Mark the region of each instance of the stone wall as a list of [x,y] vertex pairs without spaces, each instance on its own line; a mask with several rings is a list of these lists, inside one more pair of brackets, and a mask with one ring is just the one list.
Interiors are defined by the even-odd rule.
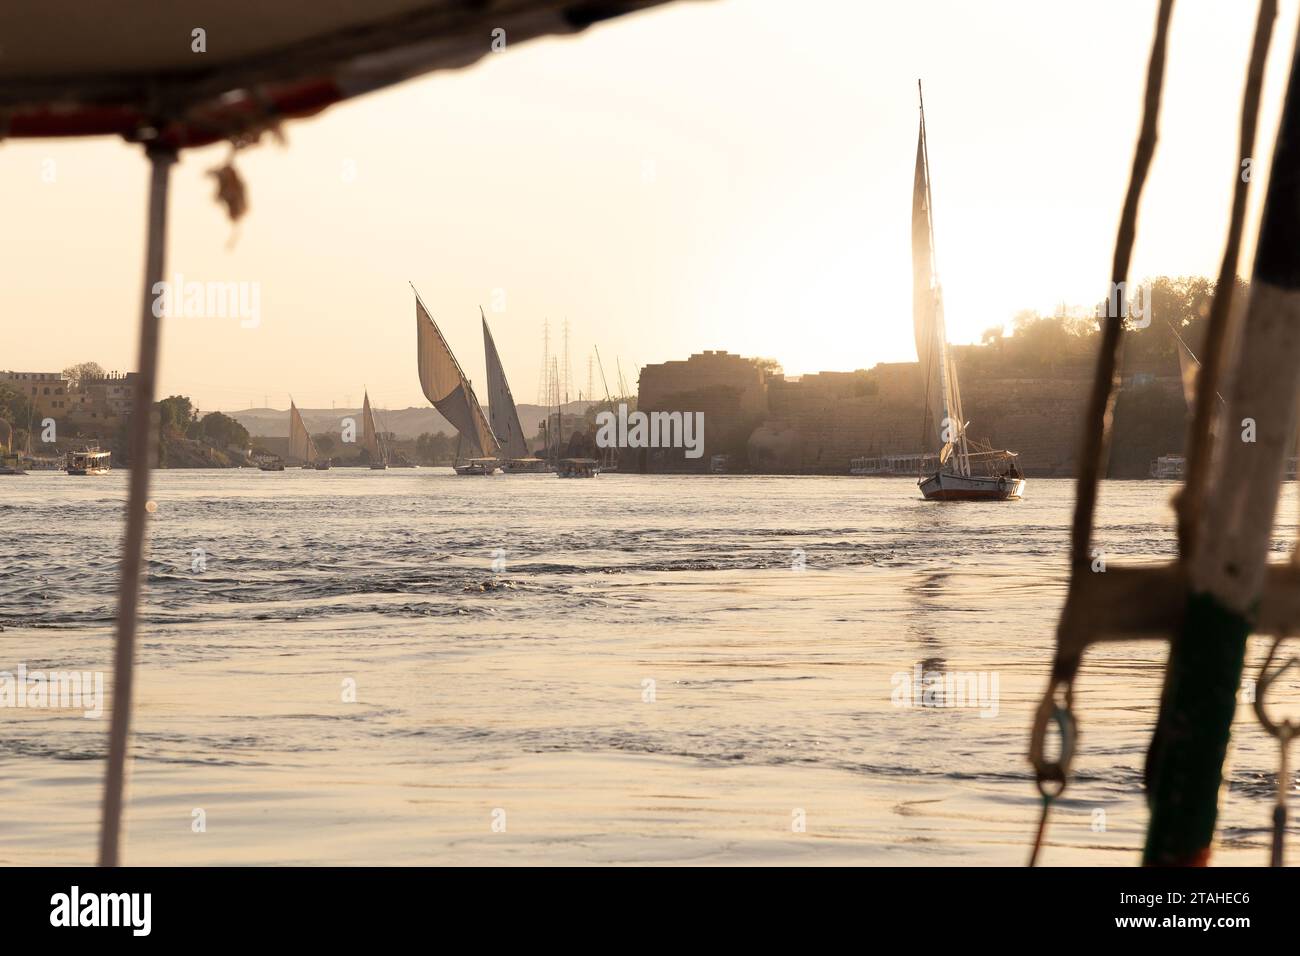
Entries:
[[[711,404],[706,420],[706,435],[726,436],[734,467],[766,472],[846,474],[854,457],[935,452],[923,433],[922,372],[918,363],[890,363],[850,373],[825,372],[793,379],[768,374],[765,385],[765,413],[755,414],[753,405],[743,406],[739,399]],[[1021,466],[1029,476],[1074,476],[1080,428],[1091,388],[1091,366],[1081,365],[1061,368],[1039,377],[1001,377],[981,374],[973,369],[961,376],[962,403],[971,438],[1021,454]],[[1140,388],[1153,388],[1173,400],[1182,386],[1176,376],[1143,373]],[[698,355],[687,362],[673,363],[672,386],[678,390],[676,399],[690,392]],[[1150,450],[1144,446],[1124,461],[1122,448],[1116,448],[1111,461],[1123,460],[1126,477],[1144,474]],[[1168,428],[1160,454],[1178,452],[1182,446],[1178,423]],[[733,450],[737,434],[745,434],[743,458]],[[674,395],[652,394],[655,408]],[[1140,387],[1126,378],[1124,389]],[[643,370],[642,383],[650,372],[658,366]]]

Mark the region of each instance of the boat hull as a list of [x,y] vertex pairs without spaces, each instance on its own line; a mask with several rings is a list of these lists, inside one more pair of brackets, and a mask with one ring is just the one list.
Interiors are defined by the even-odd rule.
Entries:
[[466,476],[485,476],[495,474],[496,468],[492,466],[473,464],[462,465],[454,466],[454,470],[457,475]]
[[920,480],[919,485],[922,495],[928,500],[948,501],[1015,500],[1024,496],[1025,478],[978,476],[965,476],[942,472],[937,472]]
[[503,462],[501,469],[505,474],[542,474],[553,470],[546,461],[539,459],[515,459]]

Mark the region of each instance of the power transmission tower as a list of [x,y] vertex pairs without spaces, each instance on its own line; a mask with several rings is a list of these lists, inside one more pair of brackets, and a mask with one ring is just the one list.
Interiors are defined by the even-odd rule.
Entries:
[[551,371],[549,320],[544,318],[543,329],[543,352],[540,372],[538,379],[538,403],[544,407],[549,408],[552,404],[551,400],[552,396],[550,391]]
[[563,361],[561,375],[562,401],[568,403],[572,389],[572,380],[569,344],[569,324],[567,318],[563,322]]

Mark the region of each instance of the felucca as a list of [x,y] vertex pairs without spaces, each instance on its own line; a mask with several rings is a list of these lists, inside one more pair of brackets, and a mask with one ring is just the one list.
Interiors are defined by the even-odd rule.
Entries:
[[529,473],[546,471],[546,462],[530,454],[514,400],[483,310],[479,307],[483,329],[489,405],[488,411],[491,427],[500,444],[506,459],[502,466],[506,473]]
[[290,442],[291,456],[301,461],[303,470],[329,470],[331,461],[321,457],[315,444],[296,405],[291,398],[290,419]]
[[[489,475],[496,472],[501,448],[468,380],[435,322],[412,285],[416,298],[417,343],[417,364],[422,388],[427,398],[457,430],[459,437],[454,469],[458,475]],[[461,450],[467,444],[472,457],[461,460]]]
[[386,470],[388,466],[388,457],[387,450],[377,430],[374,415],[368,397],[368,390],[364,393],[363,408],[363,446],[367,451],[369,459],[369,466],[371,470]]
[[936,470],[923,473],[917,482],[924,497],[930,500],[996,500],[1019,499],[1026,485],[1015,452],[994,449],[967,437],[968,422],[964,419],[956,371],[946,339],[941,286],[938,280],[935,258],[930,185],[923,102],[922,98],[914,181],[912,236],[914,332],[925,388],[924,441],[930,442],[937,433],[940,450]]

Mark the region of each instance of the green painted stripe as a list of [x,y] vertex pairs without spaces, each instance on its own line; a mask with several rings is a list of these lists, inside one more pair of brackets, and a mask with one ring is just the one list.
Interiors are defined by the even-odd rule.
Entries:
[[1227,607],[1209,593],[1190,594],[1181,632],[1171,648],[1161,711],[1147,763],[1148,803],[1151,813],[1143,862],[1147,865],[1187,865],[1204,861],[1214,836],[1223,765],[1229,743],[1243,667],[1246,641],[1252,629],[1252,619]]

